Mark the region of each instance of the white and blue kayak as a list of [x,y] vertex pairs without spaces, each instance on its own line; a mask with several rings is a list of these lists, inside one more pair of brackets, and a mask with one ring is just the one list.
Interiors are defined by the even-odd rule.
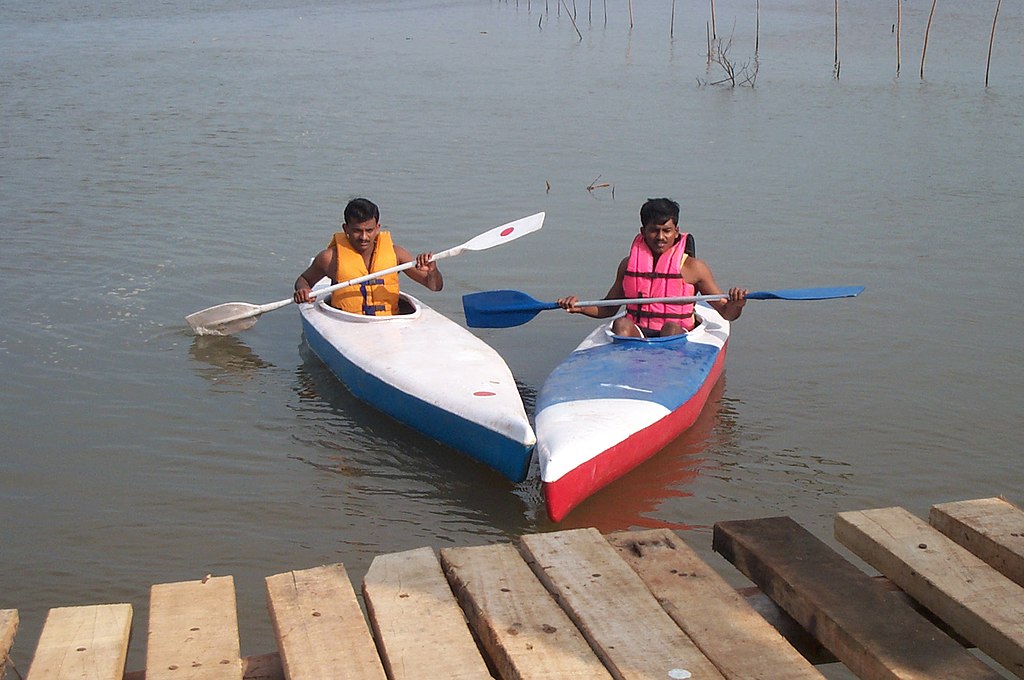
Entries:
[[[462,452],[496,470],[515,483],[526,479],[536,438],[511,371],[498,353],[478,337],[412,296],[402,292],[402,305],[409,313],[387,316],[365,316],[339,310],[320,300],[299,305],[306,340],[311,349],[357,397],[433,439]],[[326,279],[313,287],[313,292],[330,284]]]
[[547,513],[553,521],[560,521],[580,502],[645,461],[694,424],[723,370],[731,325],[711,307],[701,303],[695,308],[700,322],[690,333],[662,338],[628,338],[611,335],[611,319],[592,332],[546,379],[537,397],[536,412],[537,453]]

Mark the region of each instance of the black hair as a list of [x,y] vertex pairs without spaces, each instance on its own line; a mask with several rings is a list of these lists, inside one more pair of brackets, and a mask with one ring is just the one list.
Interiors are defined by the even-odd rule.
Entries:
[[379,211],[378,206],[368,199],[362,198],[354,198],[346,206],[344,210],[344,222],[347,224],[359,224],[371,220],[379,220]]
[[649,198],[643,205],[640,210],[640,220],[642,226],[655,225],[661,225],[671,219],[678,225],[680,208],[678,203],[668,198]]

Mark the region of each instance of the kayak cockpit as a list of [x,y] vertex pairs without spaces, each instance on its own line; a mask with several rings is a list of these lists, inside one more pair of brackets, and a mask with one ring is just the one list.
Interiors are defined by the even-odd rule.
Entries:
[[[399,292],[399,313],[394,315],[378,316],[362,315],[344,311],[329,304],[330,296],[318,297],[313,303],[319,311],[333,318],[346,321],[364,323],[399,322],[415,320],[421,315],[422,304],[419,300],[405,292]],[[326,278],[313,287],[312,293],[316,294],[319,289],[326,287],[331,284]]]

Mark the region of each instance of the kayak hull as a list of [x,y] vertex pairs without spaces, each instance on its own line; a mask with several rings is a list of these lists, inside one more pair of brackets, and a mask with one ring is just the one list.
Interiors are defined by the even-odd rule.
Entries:
[[536,440],[511,371],[497,352],[477,337],[412,296],[402,293],[404,304],[412,308],[412,313],[385,317],[370,317],[343,312],[320,301],[299,306],[307,345],[355,396],[400,422],[451,448],[457,449],[518,483],[526,478]]
[[702,305],[697,308],[703,323],[686,335],[646,340],[616,338],[610,334],[610,320],[594,331],[553,371],[538,393],[536,423],[538,460],[541,468],[541,484],[548,516],[557,523],[583,500],[644,462],[694,424],[724,369],[730,326],[713,308]]

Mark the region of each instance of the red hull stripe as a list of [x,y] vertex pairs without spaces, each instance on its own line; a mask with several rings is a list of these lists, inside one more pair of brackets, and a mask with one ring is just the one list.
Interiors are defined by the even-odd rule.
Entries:
[[705,382],[694,396],[680,407],[663,418],[601,453],[553,482],[542,483],[548,516],[553,522],[559,522],[575,507],[585,499],[645,461],[694,424],[707,400],[711,390],[718,381],[724,366],[727,344],[721,350]]

